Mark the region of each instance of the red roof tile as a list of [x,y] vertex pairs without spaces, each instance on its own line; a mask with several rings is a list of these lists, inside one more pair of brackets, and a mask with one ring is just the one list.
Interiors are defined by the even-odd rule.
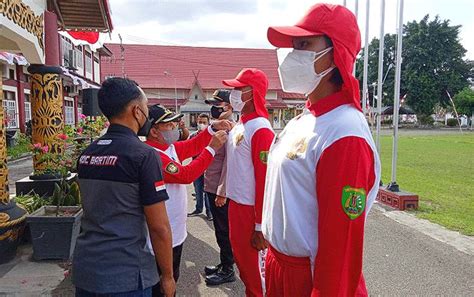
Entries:
[[[281,90],[277,69],[278,63],[276,50],[272,49],[221,48],[178,46],[148,45],[124,45],[124,65],[126,76],[138,82],[142,88],[175,88],[174,78],[176,78],[176,87],[180,89],[191,89],[195,78],[193,72],[198,75],[198,81],[203,89],[215,89],[224,87],[221,82],[224,79],[234,78],[243,67],[252,67],[259,68],[267,74],[269,81],[269,90]],[[121,52],[119,44],[105,44],[113,53],[113,59],[104,59],[101,64],[101,77],[112,75],[121,76]],[[165,76],[164,71],[170,72],[173,76]]]

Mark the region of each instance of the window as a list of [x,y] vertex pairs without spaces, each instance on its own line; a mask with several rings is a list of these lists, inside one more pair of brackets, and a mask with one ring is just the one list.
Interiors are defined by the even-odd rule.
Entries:
[[17,118],[15,94],[14,92],[6,91],[4,91],[4,95],[3,106],[5,115],[6,127],[7,128],[18,128],[18,123]]
[[30,81],[30,75],[28,74],[24,74],[24,82],[29,83]]
[[92,73],[92,57],[90,52],[86,51],[85,52],[85,66],[86,72]]
[[32,119],[31,110],[31,103],[25,101],[25,122],[27,122],[31,120]]
[[76,58],[77,68],[83,68],[83,60],[82,45],[81,47],[80,45],[75,47],[75,52]]
[[66,99],[64,103],[65,105],[65,124],[68,125],[73,125],[75,124],[74,107],[74,101]]
[[72,45],[71,41],[62,36],[61,39],[61,47],[63,59],[63,61],[62,65],[64,66],[68,66],[70,65],[69,56],[69,51],[73,49],[73,45]]
[[10,79],[14,80],[15,78],[15,70],[13,69],[9,69],[9,79]]
[[25,122],[27,122],[31,120],[32,119],[31,108],[30,94],[25,93],[24,95],[25,105]]

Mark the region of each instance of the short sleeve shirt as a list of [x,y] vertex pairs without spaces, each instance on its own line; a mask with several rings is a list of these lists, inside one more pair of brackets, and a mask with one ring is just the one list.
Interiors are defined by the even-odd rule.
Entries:
[[81,232],[77,240],[73,261],[73,281],[76,286],[88,291],[100,294],[126,292],[153,286],[158,280],[155,258],[146,244],[147,230],[143,208],[168,199],[162,175],[161,162],[154,149],[141,142],[133,131],[121,125],[111,125],[107,133],[88,147],[78,159],[78,175],[83,208],[83,216],[81,224]]

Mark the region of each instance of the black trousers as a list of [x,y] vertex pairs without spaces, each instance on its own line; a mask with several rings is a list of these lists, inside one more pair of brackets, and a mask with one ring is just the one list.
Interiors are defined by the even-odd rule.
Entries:
[[207,192],[211,212],[213,216],[213,222],[215,230],[216,239],[220,249],[220,263],[225,266],[232,266],[234,263],[234,259],[230,242],[229,235],[228,210],[229,201],[227,198],[226,204],[220,208],[215,205],[216,194],[211,193]]
[[[180,245],[173,248],[173,277],[176,283],[178,281],[180,273],[180,267],[182,252],[183,246],[184,243]],[[161,291],[160,285],[159,281],[152,289],[152,296],[155,297],[160,297],[164,296]],[[161,272],[159,267],[157,263],[158,272],[161,278]]]

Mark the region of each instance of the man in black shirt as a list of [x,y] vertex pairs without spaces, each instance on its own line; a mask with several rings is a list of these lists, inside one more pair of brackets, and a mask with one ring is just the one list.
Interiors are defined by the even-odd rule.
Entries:
[[[82,220],[82,230],[77,240],[73,261],[73,282],[76,287],[76,296],[113,296],[125,294],[129,296],[151,296],[151,287],[158,282],[157,262],[162,272],[160,281],[162,290],[165,296],[173,296],[175,292],[172,264],[171,232],[164,201],[168,199],[162,176],[161,161],[153,149],[140,141],[137,135],[146,135],[151,125],[148,119],[147,97],[134,81],[121,78],[108,78],[102,85],[98,93],[99,107],[111,124],[107,133],[88,147],[78,159],[78,174],[84,212]],[[148,234],[151,239],[152,251],[146,243]]]

